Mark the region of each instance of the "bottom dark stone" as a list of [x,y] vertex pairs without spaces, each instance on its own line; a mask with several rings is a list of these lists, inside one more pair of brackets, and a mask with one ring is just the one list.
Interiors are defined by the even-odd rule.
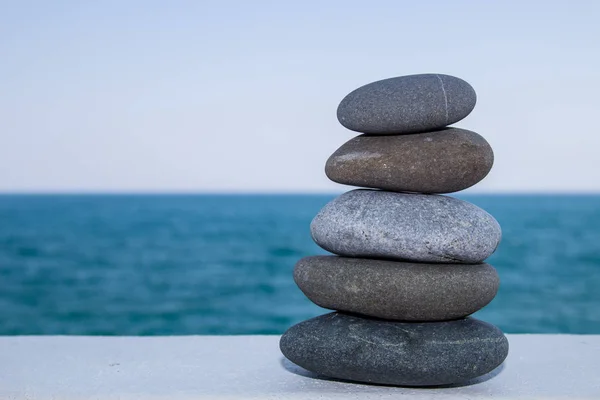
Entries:
[[462,383],[490,372],[501,364],[508,354],[508,341],[501,331],[495,326],[473,318],[441,322],[398,322],[375,319],[334,312],[302,322],[290,328],[281,338],[280,347],[283,354],[291,361],[308,370],[328,377],[362,382],[403,386],[431,386]]

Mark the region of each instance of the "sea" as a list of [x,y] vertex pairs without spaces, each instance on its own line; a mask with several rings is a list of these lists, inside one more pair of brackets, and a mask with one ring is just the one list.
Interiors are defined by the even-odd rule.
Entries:
[[[280,334],[292,324],[328,312],[311,303],[294,284],[292,274],[294,264],[303,256],[327,253],[312,242],[309,230],[310,219],[336,195],[1,195],[0,200],[0,335],[99,335]],[[600,334],[600,195],[462,195],[457,197],[476,204],[496,217],[503,229],[502,243],[488,260],[499,272],[501,284],[497,297],[474,316],[497,325],[506,333],[555,333]]]

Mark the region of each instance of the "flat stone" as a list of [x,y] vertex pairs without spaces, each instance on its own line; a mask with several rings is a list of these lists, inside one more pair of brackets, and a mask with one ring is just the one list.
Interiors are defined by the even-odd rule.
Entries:
[[294,271],[294,280],[305,295],[316,304],[325,308],[393,320],[416,321],[440,321],[460,318],[470,315],[487,305],[496,295],[499,285],[499,278],[495,269],[487,264],[428,264],[341,257],[335,256],[313,256],[302,258],[296,265]]
[[472,111],[476,103],[476,94],[473,88],[463,80],[452,76],[440,74],[421,74],[393,78],[377,81],[358,88],[346,96],[341,102],[337,111],[337,117],[341,124],[347,128],[355,131],[373,134],[399,134],[421,132],[439,129],[462,120]]
[[500,365],[508,354],[508,340],[497,327],[471,317],[452,321],[411,323],[372,319],[335,312],[320,316],[300,323],[290,328],[280,339],[280,350],[290,361],[308,370],[328,377],[363,382],[403,386],[429,386],[461,383],[488,373]]
[[449,193],[459,191],[475,185],[487,175],[492,167],[494,158],[492,149],[486,140],[475,132],[456,128],[448,128],[443,130],[409,135],[389,135],[383,136],[363,135],[355,137],[340,147],[327,161],[325,171],[330,180],[343,184],[402,192],[437,193]]
[[470,203],[447,196],[397,193],[377,190],[358,189],[343,194],[330,202],[318,213],[311,223],[311,233],[315,242],[324,249],[341,256],[393,259],[424,262],[445,263],[480,263],[494,252],[501,240],[501,229],[496,220],[485,211]]

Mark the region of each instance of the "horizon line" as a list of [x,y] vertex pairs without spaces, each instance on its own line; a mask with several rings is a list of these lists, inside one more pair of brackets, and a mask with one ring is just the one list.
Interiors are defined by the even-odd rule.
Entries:
[[[4,191],[0,190],[0,196],[283,196],[289,195],[294,196],[338,196],[346,192],[357,189],[377,190],[366,188],[355,188],[344,191],[233,191],[165,191],[147,190],[133,191],[120,190],[88,191],[84,190],[78,191]],[[460,191],[459,192],[443,193],[439,195],[448,195],[503,196],[585,196],[589,196],[600,195],[600,191],[480,191],[470,192]],[[422,194],[420,193],[410,193],[413,194]]]

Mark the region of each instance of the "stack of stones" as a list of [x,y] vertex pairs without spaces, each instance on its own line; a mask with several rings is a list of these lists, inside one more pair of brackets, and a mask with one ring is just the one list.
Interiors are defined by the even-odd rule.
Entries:
[[287,359],[308,370],[329,377],[354,381],[405,386],[431,386],[463,383],[492,371],[502,363],[508,354],[508,341],[497,327],[468,316],[487,305],[497,294],[499,280],[496,269],[482,262],[495,251],[501,238],[501,227],[490,214],[470,203],[440,194],[463,190],[481,181],[493,165],[493,152],[486,140],[475,132],[447,126],[465,118],[475,107],[476,95],[469,83],[455,77],[438,74],[422,74],[388,79],[368,84],[348,94],[338,107],[338,119],[346,128],[363,133],[344,144],[327,160],[325,172],[334,182],[367,188],[350,191],[333,200],[320,211],[311,224],[312,237],[320,247],[337,255],[307,257],[298,262],[294,271],[295,282],[309,299],[321,307],[337,311],[302,322],[290,328],[281,338],[280,347]]

